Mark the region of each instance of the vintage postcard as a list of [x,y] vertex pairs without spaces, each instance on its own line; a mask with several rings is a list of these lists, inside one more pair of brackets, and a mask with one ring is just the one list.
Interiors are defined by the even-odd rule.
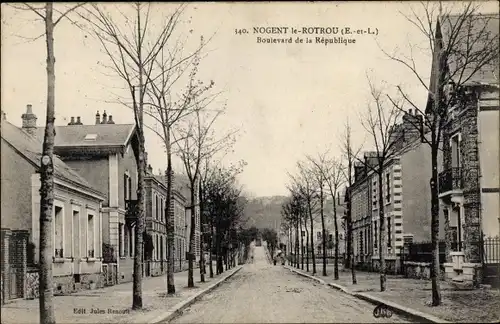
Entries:
[[495,1],[344,1],[294,2],[143,2],[3,3],[1,13],[1,323],[385,323],[500,322],[500,154],[499,3]]

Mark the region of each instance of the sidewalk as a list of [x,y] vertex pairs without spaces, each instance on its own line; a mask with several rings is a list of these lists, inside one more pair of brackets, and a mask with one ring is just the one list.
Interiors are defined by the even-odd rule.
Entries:
[[[430,280],[411,279],[400,276],[387,275],[387,291],[380,292],[379,273],[365,272],[356,271],[357,285],[352,284],[350,269],[343,270],[340,266],[339,280],[333,280],[333,265],[328,264],[327,269],[327,277],[322,276],[322,265],[317,267],[317,273],[313,276],[323,280],[327,283],[334,285],[341,290],[345,290],[349,293],[373,297],[394,303],[413,310],[434,316],[443,320],[453,322],[484,323],[500,321],[500,289],[484,289],[464,291],[458,291],[444,281],[440,282],[442,298],[442,305],[435,307],[429,306],[431,298],[431,284]],[[313,270],[310,264],[309,276]],[[298,270],[305,273],[306,271]]]
[[[195,269],[194,274],[195,288],[187,288],[187,271],[174,273],[174,281],[177,293],[173,296],[166,296],[166,276],[143,278],[142,288],[143,302],[144,309],[139,311],[132,311],[132,282],[116,285],[102,289],[83,291],[66,296],[54,296],[56,323],[147,323],[167,312],[181,303],[195,297],[213,284],[225,279],[229,275],[241,267],[237,266],[213,278],[205,277],[206,283],[200,283],[199,269]],[[39,323],[39,299],[31,300],[18,299],[1,307],[1,323],[14,323],[18,324],[29,323]]]

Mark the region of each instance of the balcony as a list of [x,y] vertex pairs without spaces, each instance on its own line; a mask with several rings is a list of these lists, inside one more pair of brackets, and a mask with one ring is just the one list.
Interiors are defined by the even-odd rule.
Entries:
[[137,212],[138,200],[125,200],[125,211],[126,209],[125,215],[125,219],[128,224],[132,225],[137,219]]
[[458,167],[453,167],[455,168],[450,168],[440,173],[439,174],[439,184],[438,189],[440,195],[444,193],[455,191],[461,191],[463,188],[462,169]]

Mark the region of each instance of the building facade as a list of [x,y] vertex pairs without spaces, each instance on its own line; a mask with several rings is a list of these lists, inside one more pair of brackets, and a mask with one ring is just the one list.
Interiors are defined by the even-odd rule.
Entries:
[[[95,188],[103,193],[105,199],[102,204],[103,244],[105,284],[110,285],[118,283],[132,281],[135,240],[135,214],[134,209],[137,203],[137,175],[138,141],[135,124],[115,124],[112,118],[104,112],[102,116],[97,111],[95,125],[83,125],[79,117],[70,119],[73,120],[66,126],[56,126],[56,134],[54,151],[67,165],[80,174]],[[37,128],[38,138],[43,136],[44,128]]]
[[440,199],[445,218],[448,255],[445,265],[447,278],[476,284],[483,280],[498,282],[498,266],[500,259],[498,254],[500,229],[500,177],[499,134],[500,124],[499,93],[498,86],[485,84],[480,86],[476,85],[467,88],[467,97],[451,110],[443,135],[443,170],[439,176],[439,187]]
[[[364,162],[355,164],[355,182],[352,187],[352,205],[354,257],[358,267],[378,271],[380,263],[379,259],[380,249],[384,249],[387,271],[394,273],[400,271],[402,258],[404,250],[405,238],[414,243],[430,242],[431,236],[431,210],[430,201],[431,155],[430,146],[421,139],[421,132],[425,133],[422,127],[423,118],[411,110],[404,114],[402,122],[396,125],[393,133],[396,140],[394,147],[396,151],[385,164],[382,171],[382,194],[384,213],[384,233],[380,232],[379,197],[379,177],[376,171],[377,158],[375,152],[368,152],[364,154]],[[440,213],[440,237],[444,239],[443,213]],[[380,245],[380,234],[384,234],[385,246]]]
[[[32,106],[28,104],[27,111],[22,117],[22,129],[2,119],[2,164],[1,173],[2,191],[2,239],[10,240],[9,244],[2,246],[2,287],[7,287],[7,298],[14,297],[36,298],[38,294],[35,284],[38,280],[40,205],[40,178],[39,169],[42,152],[42,143],[36,136],[36,117],[32,111]],[[103,257],[102,244],[103,221],[101,207],[104,200],[104,194],[95,189],[86,179],[54,155],[54,196],[53,219],[53,257],[52,268],[54,279],[54,292],[59,295],[83,289],[94,289],[103,285],[101,270]],[[8,267],[15,269],[19,272],[12,278]],[[8,255],[13,245],[17,245],[15,252]],[[13,286],[11,280],[15,280],[17,284]]]

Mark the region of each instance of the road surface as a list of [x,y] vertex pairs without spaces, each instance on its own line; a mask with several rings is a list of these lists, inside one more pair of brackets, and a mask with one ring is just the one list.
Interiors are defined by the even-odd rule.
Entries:
[[173,319],[171,323],[282,323],[286,322],[315,323],[348,323],[409,323],[408,319],[393,314],[391,318],[378,319],[373,317],[373,305],[317,283],[309,279],[296,275],[279,265],[274,266],[269,264],[265,255],[264,247],[255,247],[253,252],[254,258],[253,263],[247,264],[240,271],[227,281],[182,312],[178,317]]

